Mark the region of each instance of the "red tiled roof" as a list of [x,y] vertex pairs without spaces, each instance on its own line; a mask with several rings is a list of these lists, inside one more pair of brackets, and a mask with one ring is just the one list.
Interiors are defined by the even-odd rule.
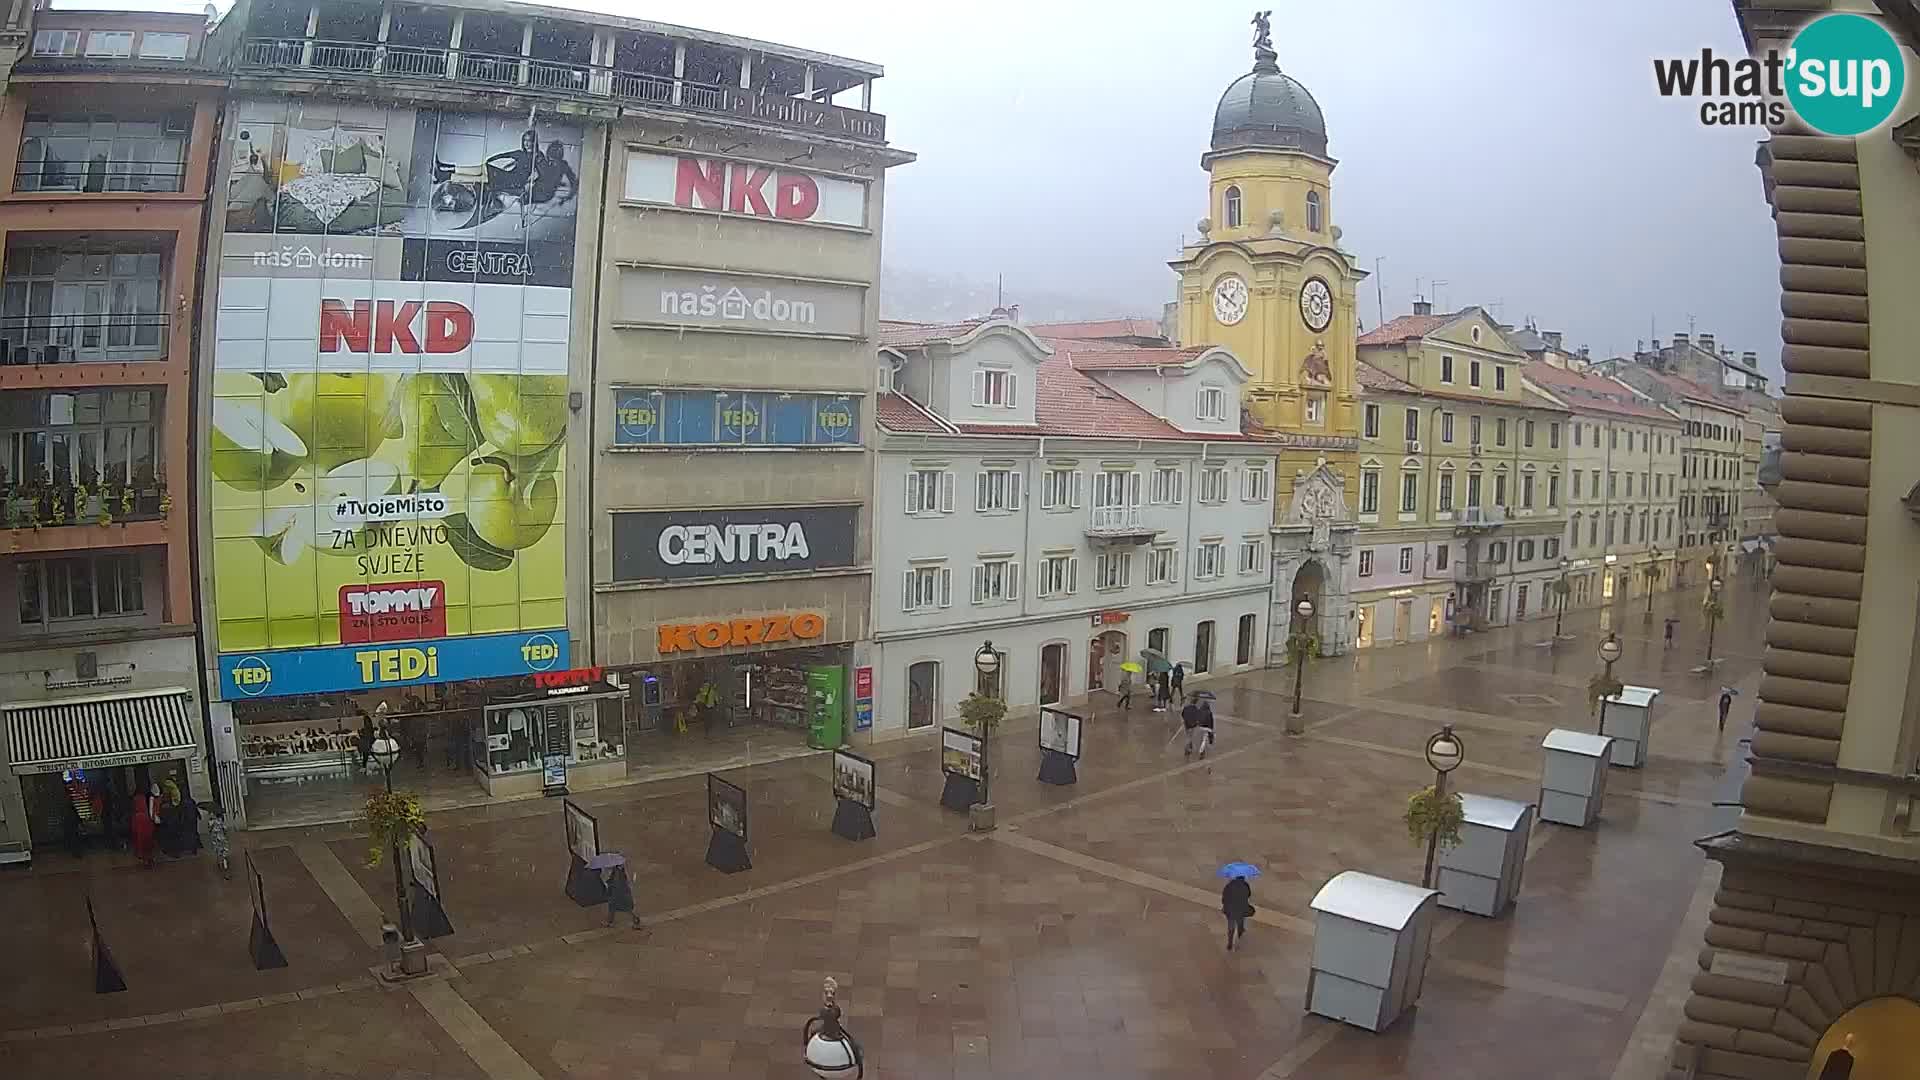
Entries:
[[1670,423],[1678,422],[1673,416],[1654,405],[1636,397],[1630,388],[1612,379],[1599,375],[1556,367],[1543,361],[1534,361],[1523,366],[1523,377],[1564,400],[1576,411],[1591,411]]
[[1373,365],[1363,362],[1356,362],[1356,378],[1363,388],[1379,391],[1385,391],[1415,394],[1419,393],[1418,388]]
[[883,427],[895,432],[917,434],[943,434],[953,432],[953,427],[944,423],[902,395],[890,392],[877,395],[877,420]]
[[1036,336],[1042,341],[1057,350],[1066,351],[1109,351],[1113,352],[1137,350],[1151,347],[1115,340],[1111,340],[1059,337],[1041,334]]
[[1642,365],[1635,368],[1636,372],[1663,386],[1672,393],[1723,408],[1744,415],[1747,410],[1743,403],[1733,399],[1714,388],[1708,387],[1685,377],[1658,371]]
[[1094,348],[1065,348],[1058,343],[1054,343],[1060,351],[1068,353],[1072,365],[1079,370],[1084,371],[1180,366],[1189,363],[1207,351],[1210,346],[1196,346],[1178,349],[1172,348],[1135,347],[1117,350],[1102,346]]
[[1093,340],[1113,338],[1148,338],[1165,340],[1159,321],[1151,318],[1122,318],[1107,320],[1037,324],[1027,328],[1037,336],[1075,338]]
[[1428,315],[1405,315],[1397,317],[1372,331],[1360,335],[1356,342],[1358,346],[1389,345],[1424,337],[1454,319],[1457,313],[1444,313]]
[[890,320],[882,320],[879,326],[881,347],[909,347],[963,336],[980,326],[986,319],[975,319],[954,323],[937,324]]

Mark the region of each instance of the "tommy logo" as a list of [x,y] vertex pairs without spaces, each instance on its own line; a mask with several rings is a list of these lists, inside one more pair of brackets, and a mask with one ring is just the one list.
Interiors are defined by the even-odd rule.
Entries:
[[342,586],[339,592],[340,641],[347,644],[445,637],[447,625],[444,582],[435,580],[376,584],[351,584]]

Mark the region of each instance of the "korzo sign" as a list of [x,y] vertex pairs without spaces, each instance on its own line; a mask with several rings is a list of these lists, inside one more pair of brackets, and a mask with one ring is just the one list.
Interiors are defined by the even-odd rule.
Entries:
[[821,507],[815,508],[694,511],[618,512],[613,515],[614,578],[618,581],[670,580],[778,573],[848,566],[854,564],[857,507]]

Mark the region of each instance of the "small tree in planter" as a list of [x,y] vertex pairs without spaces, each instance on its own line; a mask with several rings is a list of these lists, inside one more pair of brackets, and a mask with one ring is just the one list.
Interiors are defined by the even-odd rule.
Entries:
[[[1418,846],[1430,845],[1439,852],[1451,850],[1461,843],[1461,830],[1464,823],[1464,804],[1459,793],[1450,791],[1441,796],[1432,784],[1416,791],[1409,797],[1403,817],[1410,839]],[[1430,865],[1426,874],[1432,874]]]
[[961,702],[960,710],[963,721],[972,731],[981,737],[981,779],[979,793],[979,805],[991,808],[990,787],[991,780],[990,749],[992,736],[997,733],[1007,711],[1005,703],[999,698],[972,692]]
[[408,842],[413,834],[425,827],[424,811],[418,797],[406,792],[376,791],[369,793],[360,824],[367,828],[369,843],[366,864],[369,868],[377,867],[390,849],[393,859],[395,897],[403,942],[412,939],[411,920],[403,873],[402,845]]

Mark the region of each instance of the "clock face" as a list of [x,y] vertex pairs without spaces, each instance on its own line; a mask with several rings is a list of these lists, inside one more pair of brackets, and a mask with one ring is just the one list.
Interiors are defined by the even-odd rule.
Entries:
[[1242,321],[1247,313],[1249,298],[1249,291],[1244,279],[1230,274],[1217,280],[1213,290],[1213,310],[1217,320],[1223,325],[1235,325]]
[[1323,279],[1316,277],[1308,279],[1300,291],[1300,307],[1303,319],[1310,330],[1317,333],[1325,330],[1331,321],[1333,312],[1333,301],[1329,287]]

